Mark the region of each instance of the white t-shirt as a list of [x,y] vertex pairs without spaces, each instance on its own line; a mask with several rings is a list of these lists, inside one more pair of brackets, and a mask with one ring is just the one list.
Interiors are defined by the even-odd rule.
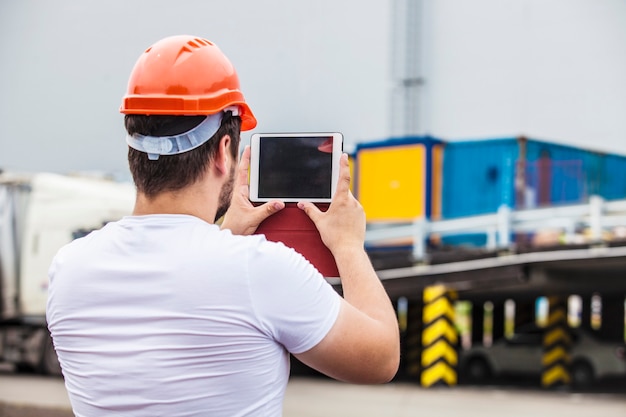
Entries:
[[335,323],[339,311],[340,297],[312,265],[299,254],[279,243],[269,242],[262,236],[235,236],[195,217],[184,215],[152,215],[126,217],[69,244],[59,251],[51,266],[47,319],[61,365],[73,410],[77,416],[281,416],[283,397],[289,374],[289,352],[299,353],[309,350],[321,341]]

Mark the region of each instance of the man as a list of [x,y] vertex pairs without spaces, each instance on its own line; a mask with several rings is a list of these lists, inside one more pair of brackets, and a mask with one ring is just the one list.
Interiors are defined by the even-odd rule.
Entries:
[[[247,146],[238,164],[239,132],[254,128],[256,121],[244,99],[233,66],[217,47],[207,40],[189,36],[175,36],[159,41],[143,53],[133,70],[121,110],[125,114],[129,165],[137,190],[134,213],[62,248],[51,265],[47,317],[74,412],[78,416],[280,416],[292,353],[306,364],[334,378],[355,383],[381,383],[393,378],[399,363],[399,336],[394,310],[364,251],[365,217],[361,206],[350,193],[347,156],[342,157],[338,188],[328,211],[324,213],[308,202],[298,204],[311,218],[337,262],[345,298],[341,298],[310,263],[294,250],[252,234],[263,220],[285,206],[276,200],[254,208],[248,200],[248,172],[250,152]],[[213,223],[225,213],[221,228]]]

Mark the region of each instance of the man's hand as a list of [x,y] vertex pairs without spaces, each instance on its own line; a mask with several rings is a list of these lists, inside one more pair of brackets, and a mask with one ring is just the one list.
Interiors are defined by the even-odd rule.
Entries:
[[298,202],[298,207],[305,211],[317,227],[324,243],[336,257],[339,251],[357,249],[361,250],[364,244],[366,225],[365,214],[363,208],[350,191],[350,173],[347,153],[342,155],[340,161],[340,169],[337,187],[331,203],[327,211],[323,212],[310,202]]
[[301,203],[297,205],[308,214],[318,229],[325,245],[331,250],[338,267],[344,297],[338,318],[332,328],[320,343],[308,351],[294,355],[303,363],[333,378],[354,383],[378,383],[390,381],[398,370],[400,354],[399,332],[395,310],[364,249],[364,243],[366,224],[364,209],[350,191],[350,175],[347,155],[343,154],[341,159],[338,186],[327,212],[321,212],[313,203]]
[[277,200],[268,202],[256,207],[249,201],[249,186],[250,146],[245,146],[237,171],[233,193],[230,206],[224,217],[221,227],[223,229],[229,229],[233,234],[242,235],[249,235],[254,233],[261,222],[271,215],[283,209],[286,205],[282,202]]

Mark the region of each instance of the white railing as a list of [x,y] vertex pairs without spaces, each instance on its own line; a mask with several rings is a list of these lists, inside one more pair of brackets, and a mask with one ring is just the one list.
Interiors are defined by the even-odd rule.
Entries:
[[425,242],[433,235],[441,237],[468,234],[486,234],[485,248],[489,250],[510,249],[512,245],[511,238],[512,234],[518,232],[532,233],[548,229],[556,229],[562,231],[565,241],[569,242],[573,241],[577,230],[587,229],[587,243],[602,242],[604,230],[626,225],[626,200],[606,201],[597,196],[592,196],[587,204],[560,206],[512,211],[508,206],[502,206],[496,213],[452,219],[431,221],[420,218],[411,223],[377,225],[369,224],[366,236],[366,245],[379,245],[410,242],[413,247],[413,256],[415,260],[424,260],[426,252]]

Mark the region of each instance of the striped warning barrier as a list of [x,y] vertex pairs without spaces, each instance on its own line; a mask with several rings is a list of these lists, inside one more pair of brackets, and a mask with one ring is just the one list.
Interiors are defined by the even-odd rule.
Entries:
[[560,386],[567,386],[571,384],[570,365],[570,350],[572,341],[567,320],[567,302],[565,298],[561,297],[549,297],[549,313],[543,337],[543,353],[542,362],[543,366],[542,381],[542,386],[548,388]]
[[436,385],[452,386],[457,384],[457,375],[456,368],[458,361],[457,345],[458,335],[454,325],[454,308],[451,300],[456,296],[441,285],[425,287],[423,299],[424,300],[423,319],[422,346],[421,366],[422,364],[421,385],[425,387]]

